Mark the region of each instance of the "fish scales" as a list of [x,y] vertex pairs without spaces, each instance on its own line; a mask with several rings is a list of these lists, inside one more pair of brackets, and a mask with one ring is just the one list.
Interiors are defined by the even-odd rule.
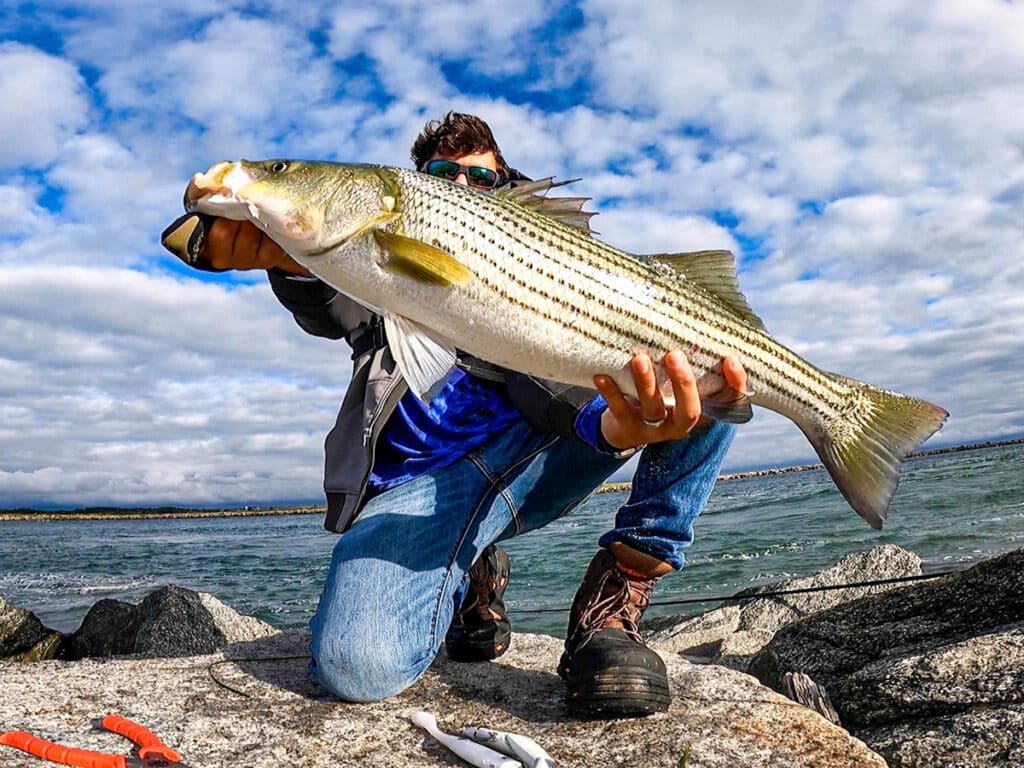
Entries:
[[[661,353],[683,344],[698,348],[695,361],[702,370],[711,370],[725,354],[739,354],[744,361],[755,360],[769,375],[763,376],[751,362],[744,363],[757,393],[772,391],[774,402],[813,409],[815,402],[799,395],[811,388],[819,398],[818,410],[824,418],[833,415],[846,390],[822,375],[795,355],[779,355],[779,346],[751,327],[735,321],[698,290],[682,296],[664,284],[667,278],[632,256],[594,240],[540,214],[524,210],[526,223],[495,215],[493,228],[515,243],[515,248],[483,248],[471,246],[470,254],[481,262],[470,265],[486,285],[494,285],[493,298],[541,315],[563,331],[584,336],[594,344],[620,352],[626,359],[639,345]],[[494,206],[492,199],[483,196],[467,201],[465,196],[437,194],[429,178],[407,173],[400,181],[415,195],[425,195],[441,204],[425,207],[429,215],[402,217],[405,234],[457,250],[463,241],[476,242],[477,226],[462,224],[486,218]],[[645,308],[650,314],[623,319],[622,310],[611,306],[608,300],[620,286],[612,279],[623,275],[632,280],[643,280],[651,286]],[[551,302],[578,321],[571,324],[543,303]],[[506,253],[519,252],[516,274],[508,269]],[[583,296],[583,301],[553,298],[559,290],[566,296]],[[492,283],[486,276],[493,269],[503,279]],[[510,283],[522,289],[514,294],[507,289]],[[832,409],[821,409],[821,398],[832,405]],[[780,364],[780,357],[789,357],[788,365]],[[422,208],[414,202],[411,208],[415,213]],[[448,222],[447,228],[436,226],[439,221]],[[702,322],[702,317],[711,317],[714,321]]]
[[[302,265],[342,292],[383,314],[391,351],[410,386],[422,396],[447,375],[456,347],[502,366],[570,384],[591,386],[594,374],[609,373],[626,392],[634,390],[628,362],[637,351],[647,352],[657,361],[672,348],[685,350],[697,376],[715,377],[720,358],[731,354],[745,367],[752,392],[749,401],[788,416],[807,436],[849,504],[873,526],[881,528],[906,455],[941,427],[948,414],[936,405],[818,369],[765,332],[734,284],[735,276],[729,261],[693,261],[710,258],[708,252],[662,257],[633,256],[553,218],[512,193],[486,194],[422,174],[394,168],[299,161],[220,163],[194,178],[186,193],[187,205],[208,213],[253,221]],[[714,391],[702,397],[706,413],[738,421],[747,412]],[[666,385],[665,370],[658,364],[659,380]]]

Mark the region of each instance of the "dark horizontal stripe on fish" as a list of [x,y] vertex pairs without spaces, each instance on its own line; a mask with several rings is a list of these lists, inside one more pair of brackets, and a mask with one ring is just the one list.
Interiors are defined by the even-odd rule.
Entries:
[[[680,344],[693,345],[700,337],[714,339],[742,357],[749,369],[754,362],[761,367],[756,373],[778,396],[820,413],[823,404],[834,409],[844,389],[788,350],[720,307],[705,290],[692,282],[685,296],[677,290],[669,277],[634,257],[524,208],[515,212],[526,222],[511,216],[499,199],[481,198],[470,202],[448,188],[440,196],[427,189],[425,220],[415,216],[421,226],[436,227],[438,222],[452,221],[451,214],[454,208],[463,233],[442,225],[443,239],[459,242],[477,241],[482,233],[469,223],[476,219],[491,231],[484,240],[499,252],[536,253],[540,258],[532,261],[517,256],[518,273],[510,270],[505,260],[482,248],[471,248],[473,255],[522,290],[525,299],[516,299],[500,286],[486,281],[487,288],[497,297],[605,348],[631,350],[637,345],[647,344],[653,349],[670,349]],[[620,290],[613,281],[624,279],[646,282],[658,290],[659,298],[647,307],[648,316],[611,306],[598,290],[612,297]],[[554,290],[568,288],[586,301],[610,311],[597,315],[556,296]],[[544,307],[545,303],[567,311],[601,332],[566,324],[563,319]],[[567,275],[539,269],[539,265],[549,263]],[[705,367],[714,367],[718,358],[707,354]],[[808,398],[812,390],[820,396],[822,403]],[[500,242],[503,237],[511,242],[509,250]],[[592,261],[612,268],[604,270]]]

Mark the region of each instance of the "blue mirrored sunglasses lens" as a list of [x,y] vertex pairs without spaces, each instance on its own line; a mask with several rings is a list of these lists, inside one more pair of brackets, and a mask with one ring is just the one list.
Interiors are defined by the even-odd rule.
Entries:
[[435,160],[428,163],[425,169],[428,174],[438,177],[448,179],[453,179],[457,177],[460,171],[460,166],[452,161],[442,160]]
[[497,174],[493,171],[486,168],[473,166],[465,169],[470,183],[484,187],[493,187],[497,181]]

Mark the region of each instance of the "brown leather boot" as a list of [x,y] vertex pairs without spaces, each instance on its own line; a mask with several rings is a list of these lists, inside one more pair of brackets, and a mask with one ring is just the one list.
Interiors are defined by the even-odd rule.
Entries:
[[667,710],[671,701],[666,668],[660,656],[645,645],[638,631],[638,623],[649,602],[654,585],[658,578],[671,570],[670,565],[617,542],[595,554],[572,605],[564,650],[557,673],[566,681],[568,708],[575,713],[589,717],[643,716]]
[[502,655],[509,646],[511,635],[511,626],[504,603],[504,597],[510,574],[510,560],[504,549],[492,544],[485,548],[476,563],[469,570],[469,589],[446,635],[445,642],[448,655],[454,661],[474,662],[492,660]]

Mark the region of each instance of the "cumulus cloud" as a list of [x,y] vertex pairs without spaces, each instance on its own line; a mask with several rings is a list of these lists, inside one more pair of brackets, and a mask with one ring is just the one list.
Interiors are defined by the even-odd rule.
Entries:
[[74,63],[46,53],[32,46],[13,42],[0,43],[0,101],[3,105],[0,115],[0,168],[45,167],[57,154],[63,142],[86,124],[90,108],[83,79]]
[[[1018,341],[1024,334],[1024,101],[1017,81],[1024,66],[1024,13],[1018,3],[939,0],[923,11],[913,2],[796,3],[789,13],[747,3],[681,4],[663,0],[588,0],[565,8],[531,0],[510,14],[501,3],[292,3],[195,0],[177,4],[97,0],[84,4],[50,3],[25,23],[0,22],[1,165],[7,169],[0,197],[0,504],[254,503],[319,497],[322,441],[347,382],[350,364],[343,344],[306,337],[273,298],[261,274],[210,276],[180,266],[158,244],[159,231],[180,211],[180,195],[190,174],[221,158],[291,156],[406,164],[411,141],[426,121],[453,109],[481,114],[490,122],[510,162],[531,176],[584,177],[570,191],[592,197],[601,239],[637,254],[727,247],[737,255],[740,285],[774,336],[818,365],[935,400],[954,414],[938,440],[951,443],[1024,434],[1024,405],[1011,386],[1024,372]],[[760,411],[735,442],[726,469],[813,461],[807,441],[788,420]]]

